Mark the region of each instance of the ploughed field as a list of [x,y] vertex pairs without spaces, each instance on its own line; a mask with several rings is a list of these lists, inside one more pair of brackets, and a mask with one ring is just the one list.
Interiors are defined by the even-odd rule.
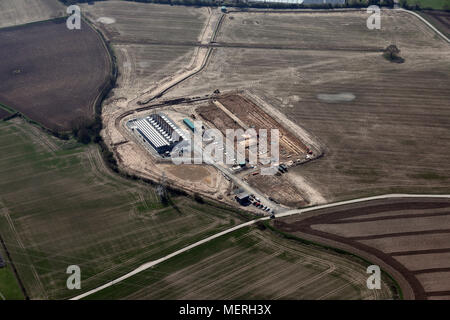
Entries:
[[26,116],[48,128],[57,131],[63,131],[70,130],[72,121],[77,118],[93,119],[94,113],[94,104],[109,78],[111,70],[109,55],[99,35],[87,24],[83,22],[80,30],[68,30],[65,19],[57,19],[49,21],[4,29],[0,29],[0,45],[2,49],[0,53],[0,103],[5,105],[22,113]]
[[431,11],[423,10],[425,11],[417,12],[430,22],[439,30],[448,37],[450,37],[450,12],[446,11],[441,11],[435,10]]
[[396,279],[401,286],[405,298],[428,299],[450,299],[450,199],[440,198],[423,198],[405,199],[398,199],[379,200],[325,209],[298,216],[274,220],[274,227],[296,236],[323,243],[346,250],[379,265]]
[[46,20],[64,16],[66,7],[58,0],[0,0],[0,28]]
[[11,114],[7,111],[1,108],[0,109],[0,119],[2,119],[10,115]]
[[189,66],[195,51],[194,47],[176,44],[187,42],[197,42],[208,17],[206,8],[199,8],[119,1],[104,1],[93,4],[80,4],[84,14],[104,35],[110,41],[117,59],[119,74],[117,81],[117,86],[113,91],[113,99],[127,99],[155,87],[160,80],[173,75]]

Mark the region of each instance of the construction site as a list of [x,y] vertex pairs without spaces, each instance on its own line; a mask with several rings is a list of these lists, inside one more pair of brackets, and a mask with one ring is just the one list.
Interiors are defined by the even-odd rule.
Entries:
[[280,151],[280,163],[286,162],[289,167],[296,163],[300,163],[309,152],[310,156],[313,152],[297,137],[292,134],[265,111],[248,98],[235,92],[232,93],[224,94],[213,100],[208,104],[197,109],[198,113],[202,119],[218,129],[225,135],[227,129],[240,129],[247,130],[250,128],[254,129],[258,132],[262,129],[268,130],[268,138],[270,141],[270,129],[279,129]]
[[[249,211],[266,214],[274,213],[279,209],[290,207],[299,207],[309,204],[297,185],[284,175],[292,167],[312,160],[321,155],[321,150],[303,141],[297,130],[285,119],[279,119],[271,105],[256,102],[256,97],[246,91],[233,91],[222,93],[218,90],[206,97],[181,98],[163,103],[143,107],[141,112],[131,114],[122,119],[129,137],[138,144],[141,156],[147,159],[141,163],[148,163],[140,169],[153,174],[152,179],[163,176],[173,185],[183,188],[236,205],[248,206]],[[278,158],[273,162],[273,152],[271,144],[273,128],[278,130]],[[215,129],[221,134],[220,141],[213,137],[208,136],[209,129]],[[245,133],[240,137],[234,135],[230,138],[227,133],[230,129],[234,132],[240,130]],[[209,159],[205,149],[214,147],[214,159]],[[182,155],[186,157],[184,163],[174,163],[174,157]],[[194,144],[194,134],[201,136],[201,147]],[[257,151],[257,163],[252,161],[251,152]],[[186,146],[192,149],[193,153],[187,158]],[[122,161],[131,155],[120,152]],[[253,136],[247,135],[251,128],[257,133]],[[268,136],[260,136],[261,129],[266,132]],[[272,169],[268,174],[265,170]]]

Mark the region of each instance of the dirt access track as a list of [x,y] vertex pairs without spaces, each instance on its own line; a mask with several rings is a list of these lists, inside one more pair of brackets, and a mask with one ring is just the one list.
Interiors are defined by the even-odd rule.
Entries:
[[2,29],[0,31],[0,103],[18,111],[35,121],[48,128],[57,131],[67,131],[71,129],[71,122],[79,117],[93,119],[94,113],[94,105],[110,78],[111,64],[108,52],[99,34],[90,27],[87,23],[83,22],[80,30],[69,30],[66,26],[66,19],[55,19],[55,20]]
[[440,198],[417,198],[413,199],[399,198],[393,198],[353,204],[321,210],[285,218],[274,220],[274,226],[283,231],[299,237],[348,251],[366,259],[376,264],[393,276],[401,288],[405,299],[450,299],[450,199]]

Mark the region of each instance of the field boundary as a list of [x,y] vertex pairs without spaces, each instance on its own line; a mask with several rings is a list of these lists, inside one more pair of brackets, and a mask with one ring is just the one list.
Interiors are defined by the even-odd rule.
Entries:
[[117,63],[116,62],[117,60],[115,52],[111,45],[107,41],[101,31],[96,28],[89,20],[83,17],[83,21],[96,33],[108,54],[108,58],[110,66],[109,80],[105,81],[102,89],[94,101],[93,106],[93,112],[94,116],[101,116],[102,110],[102,104],[105,99],[109,94],[116,84],[118,73]]
[[[422,11],[415,11],[415,12],[431,24],[435,26],[436,30],[437,29],[447,37],[447,38],[450,37],[450,30],[447,31],[445,28],[444,23],[431,13],[434,10],[428,11],[424,10]],[[434,19],[435,21],[432,20]]]
[[403,12],[405,12],[415,16],[418,18],[434,31],[443,39],[448,43],[450,43],[450,39],[445,36],[445,35],[429,22],[427,20],[417,13],[412,11],[401,8],[397,8],[399,9],[394,9],[392,10]]
[[[22,119],[31,124],[37,126],[45,132],[50,134],[58,138],[60,138],[59,133],[56,132],[46,127],[42,124],[41,123],[30,118],[21,112],[16,110],[15,109],[3,104],[0,101],[0,108],[6,110],[11,113],[11,117],[13,115],[21,117]],[[10,120],[8,119],[4,120],[5,121]]]
[[21,279],[14,263],[3,239],[1,235],[0,236],[0,241],[3,248],[5,252],[7,257],[7,261],[10,264],[16,279],[23,294],[25,298],[25,300],[30,300],[30,299],[23,283]]
[[13,30],[18,28],[25,27],[32,25],[44,23],[49,22],[56,22],[59,20],[68,20],[66,19],[70,16],[67,15],[59,17],[46,19],[44,20],[40,20],[32,22],[30,22],[22,24],[9,26],[1,27],[0,28],[1,31],[8,30],[8,29]]

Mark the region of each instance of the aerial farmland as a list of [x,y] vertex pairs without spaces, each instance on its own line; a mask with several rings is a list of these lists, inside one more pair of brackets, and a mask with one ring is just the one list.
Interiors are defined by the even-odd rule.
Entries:
[[[450,188],[450,42],[446,35],[446,12],[381,8],[381,28],[369,29],[366,8],[277,9],[145,3],[138,1],[7,1],[0,2],[0,257],[0,299],[79,300],[268,300],[291,300],[294,307],[296,300],[438,300],[450,298],[448,241]],[[369,285],[369,268],[379,268],[378,288]],[[79,285],[71,286],[70,270],[80,271]],[[69,18],[80,18],[81,29],[70,30]],[[69,5],[81,14],[71,16]]]
[[107,50],[101,41],[100,37],[89,25],[84,23],[80,32],[72,32],[66,28],[65,19],[58,18],[54,20],[39,23],[0,29],[1,44],[0,61],[1,78],[0,85],[0,99],[3,105],[20,112],[47,128],[57,131],[67,131],[71,129],[72,122],[78,118],[85,118],[91,121],[94,117],[94,106],[111,75],[111,64]]

